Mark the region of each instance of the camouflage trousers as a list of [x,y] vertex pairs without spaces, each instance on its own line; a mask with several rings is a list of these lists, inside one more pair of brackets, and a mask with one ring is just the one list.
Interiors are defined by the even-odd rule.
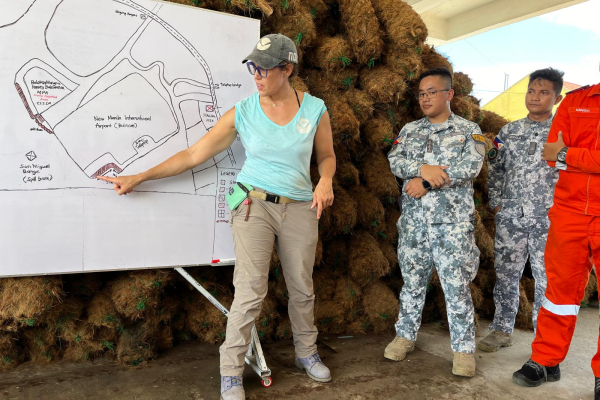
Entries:
[[503,215],[501,210],[496,217],[496,232],[494,249],[495,259],[496,283],[494,290],[494,296],[495,310],[494,319],[489,329],[509,333],[513,332],[519,305],[519,283],[528,257],[530,262],[532,271],[535,281],[535,295],[533,313],[533,326],[536,327],[538,312],[544,297],[547,282],[544,259],[544,253],[549,227],[549,221],[547,217],[514,217]]
[[406,210],[402,215],[398,223],[399,234],[398,251],[399,262],[404,282],[400,295],[400,310],[398,320],[395,326],[397,335],[414,342],[421,324],[427,288],[435,266],[444,293],[449,324],[452,350],[456,352],[473,353],[475,349],[474,309],[469,284],[475,278],[479,264],[480,252],[475,243],[474,225],[468,221],[449,224],[427,224],[421,212],[413,212]]

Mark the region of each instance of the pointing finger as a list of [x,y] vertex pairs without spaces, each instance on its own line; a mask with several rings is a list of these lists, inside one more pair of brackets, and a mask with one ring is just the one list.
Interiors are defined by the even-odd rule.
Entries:
[[103,176],[97,176],[96,179],[112,183],[116,183],[117,182],[116,178],[114,178]]

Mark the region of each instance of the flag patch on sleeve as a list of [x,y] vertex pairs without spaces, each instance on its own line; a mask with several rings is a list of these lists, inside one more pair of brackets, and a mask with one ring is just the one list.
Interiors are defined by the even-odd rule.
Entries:
[[494,140],[493,144],[496,149],[499,150],[504,146],[504,142],[500,139],[497,136]]

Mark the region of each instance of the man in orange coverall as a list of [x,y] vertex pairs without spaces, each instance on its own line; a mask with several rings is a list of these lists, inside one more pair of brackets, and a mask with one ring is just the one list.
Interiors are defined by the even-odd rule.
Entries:
[[[536,336],[532,346],[531,359],[518,371],[513,374],[513,382],[523,386],[538,386],[545,381],[553,382],[560,379],[559,365],[566,357],[574,330],[581,300],[587,285],[593,261],[596,265],[600,264],[600,84],[580,88],[569,93],[560,105],[551,127],[547,142],[544,146],[542,157],[550,166],[560,169],[559,178],[554,195],[554,204],[548,213],[551,223],[545,253],[545,263],[548,282],[544,300],[538,316]],[[600,348],[592,360],[592,369],[596,378],[595,399],[600,399]]]

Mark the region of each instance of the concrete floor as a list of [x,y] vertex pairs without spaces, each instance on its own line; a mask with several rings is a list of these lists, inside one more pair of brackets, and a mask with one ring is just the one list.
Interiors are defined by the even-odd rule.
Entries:
[[[247,367],[245,375],[245,386],[248,400],[300,399],[304,400],[429,399],[593,399],[593,377],[589,361],[597,349],[598,327],[598,305],[581,310],[570,353],[561,366],[562,380],[555,383],[546,383],[538,388],[521,388],[511,383],[511,374],[529,358],[533,332],[516,331],[514,345],[497,353],[476,353],[478,373],[473,379],[456,377],[451,374],[452,357],[448,332],[433,324],[424,325],[419,334],[416,351],[404,362],[391,362],[383,358],[383,350],[392,337],[364,336],[343,339],[322,335],[319,342],[321,356],[332,371],[333,383],[321,385],[310,380],[293,365],[294,354],[291,341],[282,341],[264,346],[268,363],[273,372],[273,387],[263,389],[257,376]],[[14,370],[0,374],[0,399],[72,400],[87,399],[182,399],[206,400],[219,398],[218,345],[186,344],[178,346],[149,365],[133,369],[120,366],[106,360],[76,364],[62,361],[48,365],[22,364]],[[486,323],[482,323],[479,334],[485,334]]]

